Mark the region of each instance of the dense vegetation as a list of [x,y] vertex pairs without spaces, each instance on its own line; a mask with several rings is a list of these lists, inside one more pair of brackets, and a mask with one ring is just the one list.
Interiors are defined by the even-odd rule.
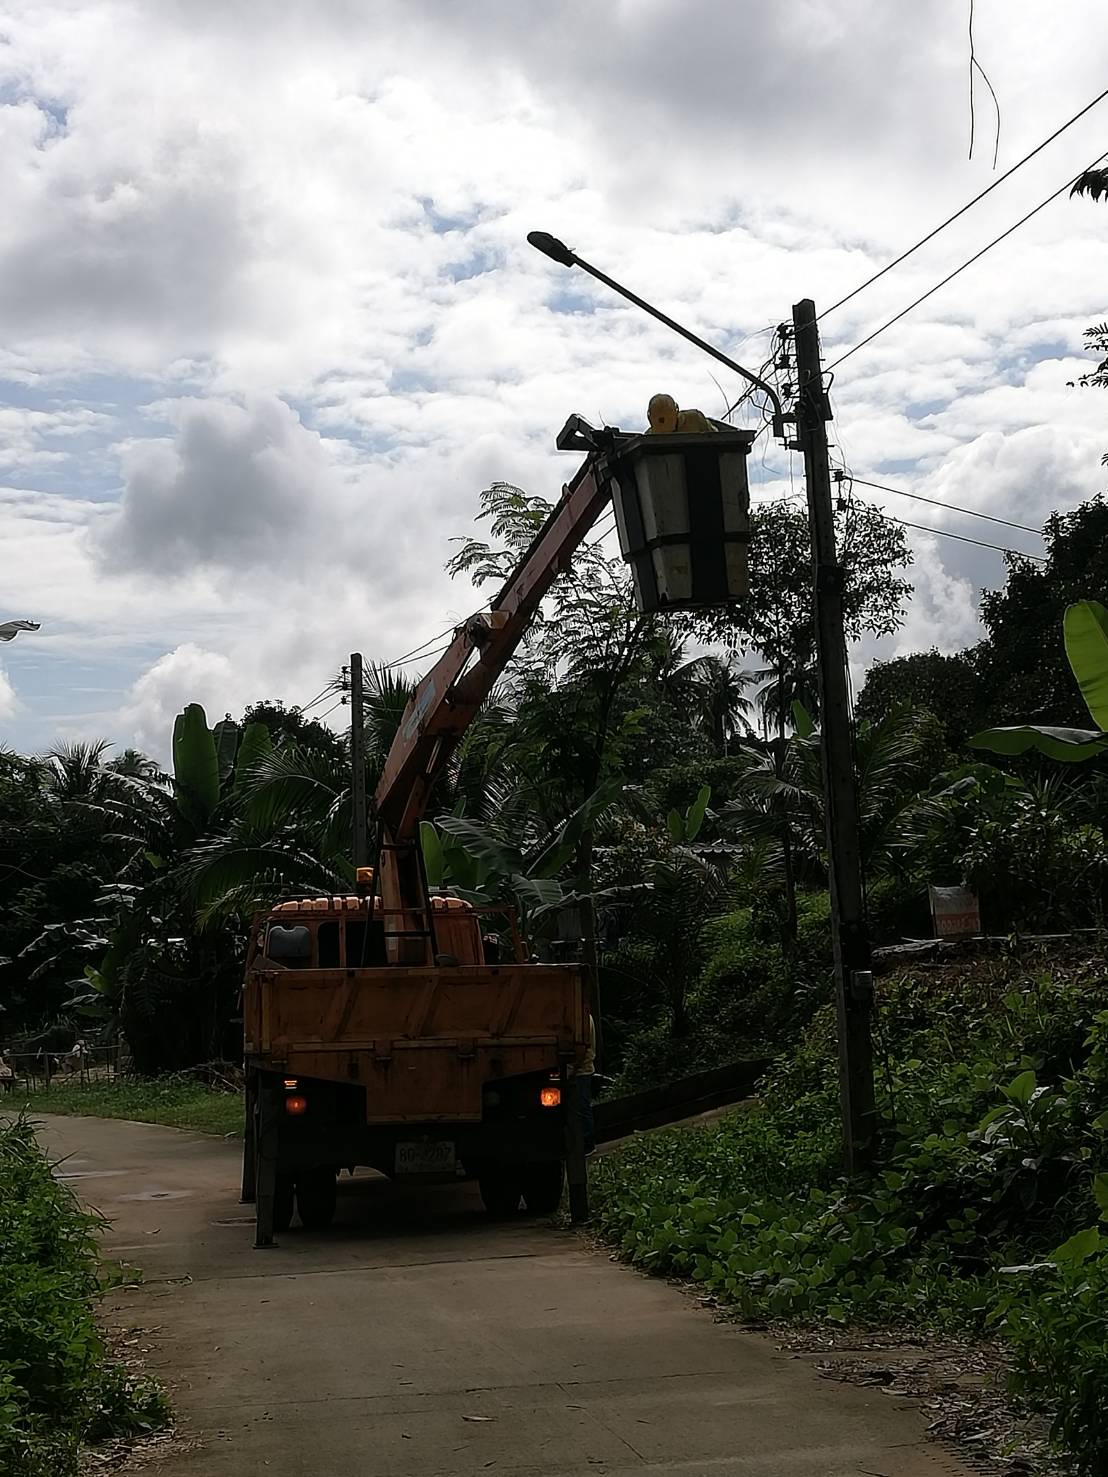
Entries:
[[55,1180],[26,1119],[0,1125],[0,1471],[13,1477],[76,1477],[79,1450],[82,1444],[153,1429],[165,1421],[165,1406],[159,1391],[148,1381],[132,1378],[110,1355],[94,1319],[94,1307],[102,1286],[95,1235],[99,1218],[80,1210],[69,1190]]
[[[431,877],[474,899],[509,901],[545,950],[558,935],[581,938],[600,975],[607,1069],[640,1082],[786,1042],[826,995],[828,943],[822,816],[803,519],[790,503],[760,509],[755,523],[750,608],[681,628],[635,612],[623,564],[589,544],[439,783],[423,838]],[[237,1054],[235,1011],[248,918],[281,890],[325,891],[350,882],[350,783],[347,741],[303,713],[265,702],[213,726],[195,705],[177,720],[171,776],[131,751],[112,761],[104,743],[63,745],[41,758],[0,754],[0,993],[7,1045],[33,1051],[123,1033],[139,1071],[154,1075]],[[859,700],[858,754],[872,920],[878,942],[928,932],[927,883],[970,882],[994,933],[1098,923],[1108,874],[1108,795],[1101,763],[1066,769],[1033,755],[996,767],[964,747],[976,727],[1016,719],[1072,723],[1082,699],[1062,654],[1062,612],[1076,596],[1107,596],[1108,508],[1098,499],[1048,524],[1046,565],[1012,558],[1006,588],[985,597],[986,639],[969,654],[912,656],[874,667]],[[907,552],[897,529],[849,502],[839,514],[846,559],[856,572],[848,614],[854,635],[896,628]],[[501,576],[548,511],[545,502],[498,483],[483,496],[490,540],[463,542],[452,566],[479,582]],[[413,683],[399,669],[371,666],[366,725],[368,783],[373,788]]]

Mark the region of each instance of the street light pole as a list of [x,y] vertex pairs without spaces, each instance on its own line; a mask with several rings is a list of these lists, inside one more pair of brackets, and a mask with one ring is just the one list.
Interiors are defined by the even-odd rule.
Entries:
[[779,436],[783,434],[783,411],[779,397],[773,387],[715,347],[580,257],[562,242],[546,232],[529,232],[527,239],[531,245],[554,261],[568,268],[578,267],[733,371],[746,381],[766,394],[773,408],[773,432]]
[[802,300],[793,310],[799,397],[795,416],[787,416],[773,387],[583,259],[550,233],[530,232],[528,243],[562,266],[580,268],[766,393],[773,410],[772,429],[783,440],[786,420],[796,420],[799,446],[804,455],[813,558],[814,602],[821,709],[821,754],[825,800],[838,1022],[844,1164],[850,1175],[871,1166],[878,1145],[872,1046],[873,976],[865,904],[857,787],[848,685],[843,596],[845,572],[837,560],[826,425],[832,414],[823,387],[816,311],[812,300]]

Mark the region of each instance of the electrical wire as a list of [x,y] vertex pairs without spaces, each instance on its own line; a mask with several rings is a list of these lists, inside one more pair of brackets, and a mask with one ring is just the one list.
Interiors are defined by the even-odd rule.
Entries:
[[879,509],[874,504],[862,503],[885,520],[898,524],[903,527],[981,547],[1035,562],[1047,563],[1045,556],[1037,555],[973,538],[947,530],[922,525],[898,518]]
[[1088,113],[1108,96],[1108,87],[984,189],[927,234],[820,314],[821,319],[840,308],[931,241],[942,231],[952,224],[1007,180],[1051,143]]
[[339,707],[345,704],[345,697],[340,697],[332,706],[316,717],[315,722],[321,722]]
[[975,127],[974,88],[974,75],[975,69],[985,83],[992,97],[997,116],[997,127],[994,146],[994,156],[993,167],[995,171],[998,156],[1001,125],[1001,112],[999,102],[990,80],[977,59],[974,38],[974,0],[969,0],[968,36],[969,42],[969,92],[970,126],[969,160],[973,158]]
[[1108,155],[1107,150],[1084,170],[1067,179],[1065,183],[1020,219],[894,316],[832,362],[824,372],[829,372],[885,332],[923,302],[984,256],[987,252],[1003,241],[1066,191],[1084,174],[1101,163]]
[[452,640],[433,650],[417,654],[414,653],[403,659],[399,659],[392,663],[382,665],[382,669],[391,669],[412,664],[419,661],[430,660],[440,655],[449,649],[452,644]]
[[851,481],[860,485],[918,501],[953,512],[987,521],[1041,537],[1041,530],[1034,527],[993,515],[965,508],[901,489],[888,486],[846,473]]
[[299,710],[302,714],[306,714],[313,707],[336,690],[336,684],[333,682],[327,684],[316,696],[307,703],[300,706]]
[[425,649],[437,641],[441,641],[444,636],[451,635],[456,628],[453,624],[429,638],[418,646],[395,660],[378,664],[380,670],[387,670],[407,664],[412,659],[417,658],[424,653]]
[[[589,547],[595,548],[600,544],[616,529],[617,523],[614,509],[609,509],[608,513],[603,516],[596,529],[595,536],[589,540]],[[611,521],[606,528],[600,525],[607,523],[610,516]]]

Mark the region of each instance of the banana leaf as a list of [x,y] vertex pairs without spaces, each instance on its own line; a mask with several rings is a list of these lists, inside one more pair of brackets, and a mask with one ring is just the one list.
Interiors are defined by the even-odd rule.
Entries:
[[236,796],[240,796],[249,781],[254,767],[258,762],[272,751],[272,741],[266,725],[260,722],[253,722],[246,725],[239,744],[234,769],[233,790]]
[[204,709],[198,704],[190,704],[177,716],[174,726],[172,748],[175,784],[179,808],[186,819],[198,828],[206,826],[220,799],[220,773],[215,741],[208,727]]
[[216,750],[221,786],[229,781],[234,771],[236,756],[238,751],[241,731],[238,724],[229,719],[223,719],[216,724],[212,732]]
[[967,740],[970,747],[1010,756],[1033,750],[1063,762],[1078,763],[1108,752],[1108,733],[1092,730],[1023,725],[984,730]]
[[1100,602],[1085,600],[1069,605],[1064,620],[1064,638],[1066,654],[1091,717],[1101,730],[1108,730],[1108,611]]
[[429,822],[424,821],[420,823],[420,838],[428,887],[437,888],[443,886],[444,866],[443,846],[435,826]]

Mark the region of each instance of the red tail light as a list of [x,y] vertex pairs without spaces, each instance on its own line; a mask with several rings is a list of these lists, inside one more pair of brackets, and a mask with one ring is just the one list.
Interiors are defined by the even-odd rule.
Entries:
[[307,1112],[308,1104],[307,1099],[303,1094],[291,1093],[286,1095],[285,1102],[285,1110],[289,1115],[300,1116]]

